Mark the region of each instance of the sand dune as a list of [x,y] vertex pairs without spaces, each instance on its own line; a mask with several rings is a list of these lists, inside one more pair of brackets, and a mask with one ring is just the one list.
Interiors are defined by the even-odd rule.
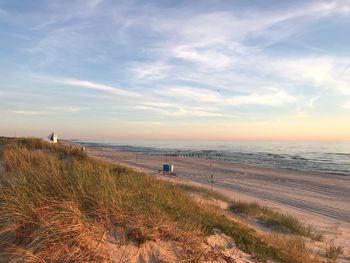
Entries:
[[151,174],[157,175],[162,163],[166,160],[174,165],[177,176],[171,180],[187,182],[211,187],[211,174],[214,178],[214,188],[232,198],[249,201],[255,200],[289,213],[318,228],[327,239],[334,239],[337,244],[348,247],[350,243],[350,176],[326,175],[322,174],[301,172],[290,170],[265,168],[252,166],[205,160],[197,158],[179,157],[169,157],[153,154],[136,154],[132,152],[123,152],[115,151],[109,148],[87,148],[88,153],[92,155],[126,165]]

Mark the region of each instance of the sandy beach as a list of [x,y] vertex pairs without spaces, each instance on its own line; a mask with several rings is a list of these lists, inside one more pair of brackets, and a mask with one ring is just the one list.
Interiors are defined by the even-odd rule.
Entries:
[[[109,148],[93,147],[87,147],[87,151],[90,155],[134,168],[140,171],[171,180],[196,184],[207,187],[212,187],[210,178],[213,174],[214,181],[213,188],[231,198],[246,201],[256,201],[294,215],[306,223],[314,226],[323,234],[325,238],[331,240],[344,247],[348,247],[350,243],[350,177],[300,172],[291,170],[266,168],[253,166],[206,160],[198,158],[159,155],[155,154],[143,154],[131,152],[116,151]],[[176,176],[165,176],[159,173],[162,163],[166,161],[173,164],[175,168]]]

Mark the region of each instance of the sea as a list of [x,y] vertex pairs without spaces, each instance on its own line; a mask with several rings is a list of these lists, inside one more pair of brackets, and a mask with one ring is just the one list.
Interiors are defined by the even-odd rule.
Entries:
[[332,175],[350,176],[350,141],[332,141],[326,142],[322,141],[158,141],[145,141],[137,140],[133,141],[77,141],[85,146],[106,147],[116,150],[147,154],[156,154],[184,156],[190,158],[201,158],[227,162],[252,165],[265,167],[289,169],[310,172],[314,172]]

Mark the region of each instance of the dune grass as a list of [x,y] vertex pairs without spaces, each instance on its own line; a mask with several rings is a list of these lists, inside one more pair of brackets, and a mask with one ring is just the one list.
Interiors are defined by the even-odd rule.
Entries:
[[207,188],[185,184],[179,184],[179,187],[183,190],[190,193],[200,194],[202,196],[207,199],[214,199],[223,201],[229,203],[229,210],[235,213],[243,214],[247,216],[252,217],[259,219],[262,223],[271,228],[279,232],[288,233],[305,236],[319,241],[322,239],[322,235],[315,230],[312,226],[308,226],[301,222],[296,218],[290,215],[278,212],[269,207],[263,206],[256,202],[235,201],[217,192]]
[[232,201],[227,197],[224,195],[223,195],[216,191],[212,190],[211,189],[198,186],[181,183],[179,183],[178,186],[184,191],[190,193],[199,194],[205,198],[208,199],[213,199],[220,200],[228,203]]
[[68,147],[62,144],[50,144],[37,139],[16,139],[0,138],[0,202],[0,258],[8,258],[22,260],[26,262],[73,262],[102,261],[106,253],[101,240],[112,229],[116,227],[134,231],[140,239],[135,241],[140,245],[148,240],[173,240],[182,247],[182,259],[189,262],[197,262],[203,252],[201,245],[204,236],[212,233],[214,229],[219,229],[232,238],[240,249],[255,256],[260,261],[271,259],[283,262],[309,262],[293,258],[284,249],[265,240],[252,229],[229,219],[221,212],[211,207],[197,204],[178,186],[126,168],[86,156],[80,149]]
[[270,234],[266,234],[263,238],[267,241],[272,245],[286,252],[289,256],[286,262],[297,262],[310,263],[317,262],[321,263],[326,261],[317,254],[313,253],[310,248],[308,248],[306,244],[304,239],[300,236],[296,235]]
[[267,226],[271,227],[276,230],[281,232],[294,234],[309,237],[315,240],[321,240],[322,236],[311,226],[306,225],[296,218],[290,215],[278,212],[268,207],[263,206],[256,202],[247,202],[235,201],[230,203],[229,209],[236,213],[241,213],[256,218],[260,221]]
[[344,248],[339,246],[335,245],[333,240],[331,240],[328,244],[325,253],[325,255],[328,260],[328,261],[332,263],[337,262],[338,258],[343,255],[344,251]]

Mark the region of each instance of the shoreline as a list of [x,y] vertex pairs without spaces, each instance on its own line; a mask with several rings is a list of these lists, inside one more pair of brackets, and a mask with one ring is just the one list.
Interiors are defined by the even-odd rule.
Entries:
[[[321,147],[331,147],[327,150],[320,150],[318,145],[312,145],[305,151],[305,145],[300,145],[300,150],[295,150],[296,147],[292,145],[291,153],[283,144],[276,148],[269,148],[267,144],[257,149],[250,147],[245,148],[238,145],[235,149],[233,146],[227,147],[209,146],[196,148],[195,144],[192,148],[177,148],[177,146],[136,146],[132,144],[109,144],[79,141],[74,141],[87,147],[108,148],[118,151],[131,152],[131,153],[164,155],[182,157],[190,157],[222,162],[226,162],[238,165],[239,164],[247,166],[255,166],[261,168],[266,168],[288,170],[299,172],[320,174],[328,176],[350,176],[350,153],[341,149],[331,149],[332,147],[326,144]],[[333,151],[339,150],[338,153]]]

